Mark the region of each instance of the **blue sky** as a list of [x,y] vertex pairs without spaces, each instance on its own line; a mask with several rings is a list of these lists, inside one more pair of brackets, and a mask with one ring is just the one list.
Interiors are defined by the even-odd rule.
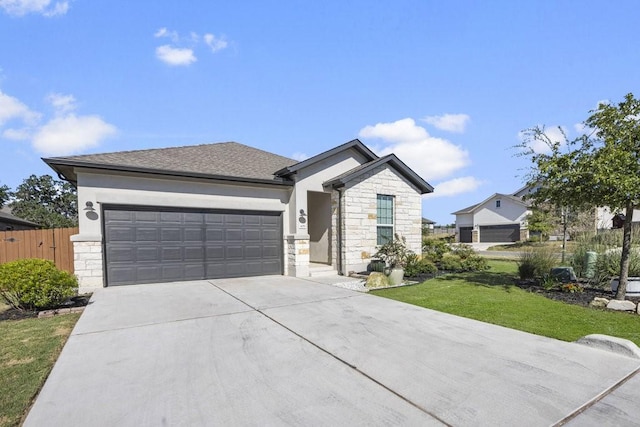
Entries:
[[640,2],[634,1],[340,1],[208,1],[0,0],[0,142],[3,148],[0,163],[0,182],[13,188],[31,174],[52,173],[40,157],[235,141],[301,160],[358,137],[380,155],[393,152],[435,187],[435,193],[423,199],[423,215],[443,225],[455,221],[450,213],[498,193],[511,193],[522,186],[527,160],[514,157],[520,131],[535,125],[562,126],[571,138],[578,135],[578,126],[602,100],[620,101],[629,91],[640,97],[640,34],[637,23]]

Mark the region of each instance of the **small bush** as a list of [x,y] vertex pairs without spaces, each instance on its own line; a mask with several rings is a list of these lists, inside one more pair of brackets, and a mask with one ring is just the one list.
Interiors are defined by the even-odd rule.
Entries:
[[442,257],[440,264],[440,269],[448,271],[462,271],[463,269],[462,264],[462,260],[459,256],[452,253],[445,253]]
[[59,270],[52,261],[39,259],[23,259],[0,265],[0,296],[12,307],[25,310],[43,309],[57,306],[70,297],[76,294],[78,285],[76,277],[64,271]]
[[425,274],[432,274],[436,272],[437,268],[435,264],[431,261],[425,258],[421,258],[415,254],[410,254],[407,258],[405,269],[405,275],[408,277],[414,277],[419,276]]
[[485,270],[489,268],[488,264],[486,259],[476,254],[475,250],[469,245],[464,244],[460,244],[452,249],[451,253],[459,257],[461,261],[461,269],[464,271],[476,271]]
[[449,244],[445,240],[441,239],[423,239],[423,245],[422,250],[423,256],[429,259],[434,262],[440,262],[443,255],[451,250]]
[[531,279],[544,277],[557,262],[556,257],[552,249],[545,247],[538,247],[522,251],[517,262],[519,275],[521,279]]

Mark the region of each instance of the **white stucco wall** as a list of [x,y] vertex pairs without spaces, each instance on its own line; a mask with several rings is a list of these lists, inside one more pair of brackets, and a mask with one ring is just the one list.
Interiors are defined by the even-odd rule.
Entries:
[[[515,202],[511,199],[498,196],[492,198],[477,210],[474,212],[473,221],[473,226],[494,225],[523,223],[530,211],[527,207]],[[497,199],[501,201],[501,206],[497,209],[496,204]]]
[[406,238],[408,248],[417,253],[421,253],[421,225],[422,217],[421,196],[418,189],[401,177],[387,165],[382,165],[369,172],[358,177],[346,185],[343,195],[343,253],[344,259],[343,272],[346,274],[353,271],[365,271],[377,249],[377,194],[394,196],[394,232]]

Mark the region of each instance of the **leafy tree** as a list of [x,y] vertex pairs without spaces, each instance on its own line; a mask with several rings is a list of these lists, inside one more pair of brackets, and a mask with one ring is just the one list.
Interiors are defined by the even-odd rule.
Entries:
[[[548,201],[556,205],[578,210],[590,209],[594,206],[608,206],[613,209],[624,209],[626,219],[623,230],[623,243],[620,267],[620,283],[616,295],[616,299],[625,299],[631,248],[631,224],[634,210],[640,203],[640,102],[630,92],[618,105],[601,103],[596,110],[592,111],[585,123],[591,133],[570,141],[552,141],[545,133],[543,128],[538,127],[526,131],[521,154],[530,157],[533,166],[528,177],[529,184],[538,188],[531,196],[536,202]],[[542,152],[535,150],[541,142],[547,145],[549,152]]]
[[543,237],[547,237],[550,232],[554,230],[554,220],[551,215],[548,209],[546,209],[543,207],[537,207],[532,210],[532,213],[527,216],[528,229],[532,232],[540,234],[540,239],[542,242]]
[[10,189],[7,185],[3,185],[1,186],[0,187],[0,208],[2,208],[6,203],[9,199],[10,195]]
[[10,204],[13,214],[21,218],[38,223],[46,228],[69,227],[78,226],[77,196],[75,188],[67,182],[55,180],[49,175],[36,176],[32,175],[21,183],[12,195],[13,199]]

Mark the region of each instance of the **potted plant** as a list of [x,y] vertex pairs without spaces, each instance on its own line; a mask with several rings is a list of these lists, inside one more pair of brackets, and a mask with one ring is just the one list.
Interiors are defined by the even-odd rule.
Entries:
[[404,277],[404,267],[405,267],[408,255],[413,252],[406,247],[406,238],[395,234],[393,239],[382,245],[374,255],[373,257],[383,260],[386,266],[385,273],[389,278],[390,285],[397,285],[401,284]]

